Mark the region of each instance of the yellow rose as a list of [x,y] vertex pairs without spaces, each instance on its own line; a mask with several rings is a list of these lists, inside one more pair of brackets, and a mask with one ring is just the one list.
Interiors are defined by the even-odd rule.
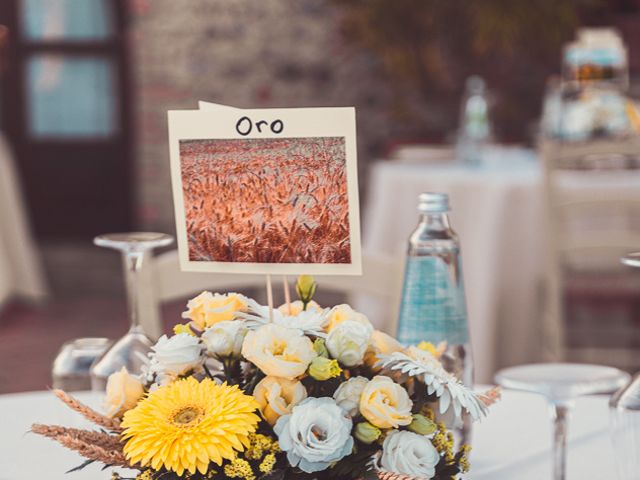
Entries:
[[365,325],[370,331],[373,331],[373,327],[365,315],[354,310],[348,304],[341,304],[333,307],[329,313],[328,319],[329,321],[327,331],[329,332],[342,323],[349,320]]
[[253,395],[259,405],[259,409],[262,415],[269,424],[273,426],[280,416],[291,413],[292,408],[303,400],[307,398],[307,391],[301,382],[296,380],[290,380],[283,378],[267,376],[256,385]]
[[144,394],[144,389],[142,383],[139,378],[128,373],[124,366],[121,370],[110,375],[108,379],[106,388],[105,407],[106,412],[109,417],[121,416],[124,412],[133,408],[138,402]]
[[301,330],[288,328],[275,324],[267,324],[255,330],[250,331],[246,336],[242,346],[242,356],[254,364],[264,373],[268,376],[282,377],[292,380],[304,374],[312,360],[317,356],[311,341]]
[[[278,307],[278,309],[283,315],[290,316],[296,316],[300,314],[303,310],[303,302],[299,300],[286,304],[284,304]],[[311,311],[322,311],[321,307],[314,301],[310,301],[307,306],[306,310]]]
[[412,422],[412,402],[407,392],[401,385],[394,382],[391,378],[384,376],[377,376],[367,383],[362,392],[360,399],[360,412],[370,423],[379,428],[395,428],[408,425]]
[[404,348],[396,339],[385,333],[375,329],[370,340],[370,345],[368,350],[365,355],[365,364],[372,369],[379,360],[378,355],[389,355],[395,352],[402,351]]
[[187,303],[188,310],[182,313],[182,318],[191,320],[198,329],[202,330],[219,322],[233,320],[237,311],[247,311],[248,305],[247,298],[242,295],[236,293],[220,294],[215,294],[205,291]]

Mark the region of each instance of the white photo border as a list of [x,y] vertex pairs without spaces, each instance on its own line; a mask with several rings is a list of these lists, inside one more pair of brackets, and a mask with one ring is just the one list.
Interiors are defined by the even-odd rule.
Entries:
[[[177,240],[181,270],[194,272],[295,275],[299,274],[320,275],[362,275],[359,201],[357,169],[356,117],[354,107],[262,109],[238,109],[231,107],[209,104],[203,110],[177,110],[168,112],[170,158],[172,187],[176,222]],[[310,137],[344,137],[345,146],[351,263],[329,264],[307,263],[269,263],[194,261],[189,259],[180,156],[180,140],[291,138],[306,138]],[[259,132],[254,127],[250,135],[241,135],[236,129],[236,124],[243,117],[249,117],[254,123],[263,119],[269,123],[277,119],[283,122],[284,127],[281,134],[273,133],[268,127]]]

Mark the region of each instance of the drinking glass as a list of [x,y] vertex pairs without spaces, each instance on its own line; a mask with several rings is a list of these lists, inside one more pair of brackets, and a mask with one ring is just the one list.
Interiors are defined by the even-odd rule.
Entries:
[[100,235],[93,240],[96,245],[121,251],[122,255],[127,296],[130,328],[126,335],[121,338],[95,362],[91,369],[91,379],[92,389],[98,391],[105,391],[108,376],[124,367],[132,374],[139,374],[146,363],[148,353],[153,343],[143,329],[140,322],[140,274],[145,265],[146,256],[152,249],[169,245],[173,242],[173,237],[162,233],[140,232],[122,233]]
[[549,404],[552,418],[554,422],[553,443],[553,480],[562,480],[566,479],[566,456],[568,425],[569,416],[575,400],[579,396],[594,394],[612,393],[625,384],[629,379],[629,374],[612,367],[584,364],[560,363],[541,363],[512,367],[499,371],[496,376],[496,382],[505,388],[540,394],[546,397]]
[[52,369],[52,374],[53,388],[61,389],[68,392],[87,390],[91,389],[90,369],[95,360],[101,356],[108,348],[111,344],[110,340],[106,338],[78,338],[64,343],[54,361]]
[[[632,381],[625,387],[620,390],[611,398],[610,407],[611,434],[616,460],[618,475],[621,480],[640,480],[640,374],[636,374]],[[620,259],[622,263],[631,267],[640,268],[640,252],[628,254]]]

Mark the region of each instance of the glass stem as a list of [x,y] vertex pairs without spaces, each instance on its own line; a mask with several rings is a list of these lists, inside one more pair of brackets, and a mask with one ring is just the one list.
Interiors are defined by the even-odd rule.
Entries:
[[125,277],[126,290],[130,323],[130,331],[140,330],[139,305],[139,276],[143,265],[145,254],[140,251],[128,251],[123,253],[123,257]]
[[571,402],[554,403],[551,407],[551,414],[554,421],[553,462],[553,480],[565,480],[566,476],[566,460],[567,450],[568,422],[572,406]]

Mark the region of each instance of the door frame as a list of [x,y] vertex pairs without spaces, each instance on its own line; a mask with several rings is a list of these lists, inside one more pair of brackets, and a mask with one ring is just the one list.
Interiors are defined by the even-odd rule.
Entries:
[[[122,221],[122,230],[132,229],[135,216],[133,192],[135,169],[133,162],[134,154],[134,121],[133,116],[134,87],[130,72],[129,37],[128,22],[129,18],[127,0],[106,0],[106,4],[112,7],[114,35],[108,39],[95,41],[91,40],[70,40],[35,41],[25,39],[20,16],[20,0],[0,0],[0,23],[9,27],[8,48],[3,49],[1,63],[4,67],[0,74],[0,128],[6,133],[17,160],[16,167],[27,190],[24,196],[29,200],[28,175],[33,174],[21,159],[27,145],[50,145],[54,148],[64,147],[85,149],[102,144],[118,143],[121,154],[111,160],[122,176],[118,194],[125,206]],[[29,133],[27,102],[26,70],[28,59],[35,54],[59,54],[67,56],[86,56],[95,55],[113,58],[114,66],[114,88],[116,92],[115,121],[116,127],[113,138],[32,138]],[[55,235],[56,239],[64,239],[64,235]]]

